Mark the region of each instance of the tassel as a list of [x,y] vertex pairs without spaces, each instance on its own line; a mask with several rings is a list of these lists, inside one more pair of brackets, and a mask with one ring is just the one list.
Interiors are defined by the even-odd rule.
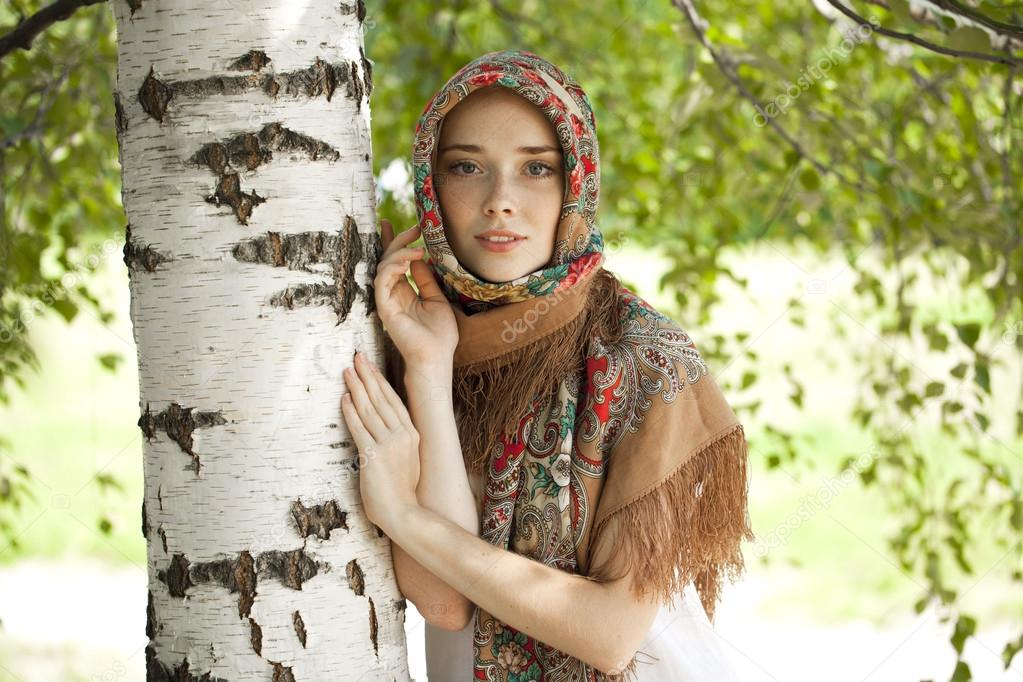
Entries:
[[[619,527],[630,531],[621,534],[621,544],[602,565],[590,567],[588,579],[604,582],[620,579],[631,571],[633,592],[638,596],[649,591],[662,603],[670,603],[689,581],[693,581],[711,623],[724,579],[734,582],[743,574],[745,567],[740,545],[742,540],[754,541],[747,507],[748,489],[748,447],[741,424],[737,424],[698,452],[655,488],[603,521],[594,530],[590,556],[595,556],[597,547],[606,537],[601,531],[611,518],[621,518]],[[614,559],[619,570],[613,571],[609,568],[610,559]]]

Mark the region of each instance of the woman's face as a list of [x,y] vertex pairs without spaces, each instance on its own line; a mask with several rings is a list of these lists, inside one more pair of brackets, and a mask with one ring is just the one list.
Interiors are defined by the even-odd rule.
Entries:
[[[551,260],[564,194],[563,154],[549,121],[539,109],[511,90],[499,86],[473,92],[450,111],[443,121],[434,175],[447,240],[460,264],[482,280],[493,283],[507,282],[544,267]],[[522,239],[508,244],[495,244],[484,241],[478,236],[491,229],[504,229],[521,235]]]

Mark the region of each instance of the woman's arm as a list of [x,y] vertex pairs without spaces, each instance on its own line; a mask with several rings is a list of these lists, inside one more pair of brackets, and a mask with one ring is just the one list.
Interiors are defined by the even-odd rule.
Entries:
[[[430,367],[405,366],[403,381],[410,415],[420,436],[421,475],[416,491],[417,500],[422,507],[434,511],[475,536],[479,535],[479,522],[477,506],[468,482],[460,447],[451,399],[451,365],[440,362]],[[450,631],[462,629],[474,613],[475,605],[465,596],[432,573],[395,543],[391,545],[394,568],[402,593],[411,600],[431,625]]]
[[416,504],[396,511],[385,532],[412,557],[448,584],[454,586],[471,601],[509,625],[606,673],[619,672],[629,663],[649,632],[660,604],[635,597],[630,588],[631,574],[616,581],[601,583],[542,564],[529,558],[494,546],[436,513]]

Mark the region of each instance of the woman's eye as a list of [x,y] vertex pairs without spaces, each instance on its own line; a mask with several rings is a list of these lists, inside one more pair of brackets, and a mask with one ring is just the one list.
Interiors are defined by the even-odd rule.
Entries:
[[528,165],[531,172],[534,169],[540,169],[539,173],[528,172],[528,174],[533,177],[546,177],[548,173],[552,174],[554,173],[554,169],[546,163],[538,162],[533,162]]
[[475,167],[474,163],[470,161],[461,161],[452,165],[451,168],[453,170],[459,169],[464,171],[466,166]]

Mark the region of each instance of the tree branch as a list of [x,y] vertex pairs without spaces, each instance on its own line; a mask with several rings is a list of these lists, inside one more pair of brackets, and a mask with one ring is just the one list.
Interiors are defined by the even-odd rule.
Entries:
[[998,33],[1012,35],[1019,37],[1023,37],[1023,26],[1002,22],[994,19],[978,11],[955,0],[932,0],[930,1],[942,8],[970,19]]
[[58,21],[65,20],[82,7],[99,3],[105,0],[57,0],[28,18],[19,22],[15,28],[0,38],[0,59],[16,49],[29,50],[32,42],[39,34]]
[[1010,55],[1004,56],[986,53],[953,49],[930,42],[908,33],[899,32],[884,28],[870,22],[836,0],[825,0],[832,6],[860,25],[868,27],[873,31],[889,37],[909,42],[941,54],[992,62],[1015,67],[1023,65],[1023,61]]
[[724,61],[707,38],[702,26],[706,23],[698,14],[691,0],[672,0],[673,4],[683,12],[701,44],[707,49],[715,63],[724,76],[734,85],[742,97],[751,102],[756,110],[775,131],[802,158],[806,158],[821,174],[832,174],[845,183],[861,191],[867,191],[866,187],[857,181],[848,178],[836,169],[815,158],[772,117],[766,113],[764,106],[746,86],[735,72]]

